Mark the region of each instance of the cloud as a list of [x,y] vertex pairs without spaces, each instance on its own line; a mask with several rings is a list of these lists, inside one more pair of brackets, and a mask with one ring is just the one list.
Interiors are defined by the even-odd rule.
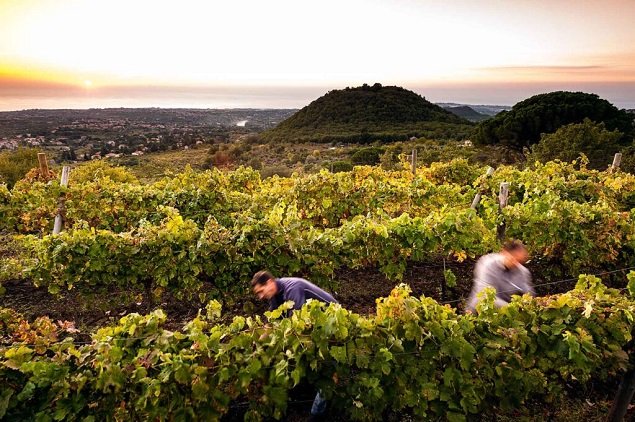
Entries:
[[609,67],[596,65],[568,65],[564,66],[560,65],[532,65],[528,66],[505,66],[487,67],[477,68],[476,70],[511,72],[525,71],[532,72],[543,72],[548,73],[552,72],[556,73],[578,71],[603,71],[612,70]]
[[[600,82],[609,84],[613,82],[635,82],[635,66],[629,62],[617,61],[613,62],[607,61],[602,61],[597,64],[591,63],[576,65],[538,65],[494,66],[473,68],[471,80],[475,81],[500,82],[504,83],[509,82],[519,83],[530,82],[534,83],[545,82],[567,83],[572,81],[579,82]],[[599,60],[591,60],[594,62]]]
[[51,81],[39,80],[34,80],[26,78],[0,75],[0,97],[13,96],[38,96],[53,97],[62,94],[70,94],[81,95],[81,89],[77,86],[69,84]]

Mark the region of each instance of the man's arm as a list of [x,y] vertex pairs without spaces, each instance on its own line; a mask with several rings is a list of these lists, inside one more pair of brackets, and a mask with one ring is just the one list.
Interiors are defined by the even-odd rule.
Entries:
[[534,297],[536,296],[535,289],[533,283],[532,284],[531,274],[529,270],[525,268],[523,268],[524,279],[526,288],[525,293],[527,293]]
[[284,301],[292,300],[294,303],[292,310],[297,310],[302,308],[306,301],[304,287],[297,285],[287,290],[287,296]]

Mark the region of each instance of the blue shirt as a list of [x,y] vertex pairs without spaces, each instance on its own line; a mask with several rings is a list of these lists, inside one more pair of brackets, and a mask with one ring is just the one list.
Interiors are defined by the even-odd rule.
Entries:
[[274,310],[287,301],[294,301],[293,310],[299,309],[305,304],[307,299],[312,299],[327,303],[337,303],[333,296],[305,279],[299,278],[293,278],[280,278],[275,280],[278,292],[275,296],[270,299],[269,304],[269,309]]

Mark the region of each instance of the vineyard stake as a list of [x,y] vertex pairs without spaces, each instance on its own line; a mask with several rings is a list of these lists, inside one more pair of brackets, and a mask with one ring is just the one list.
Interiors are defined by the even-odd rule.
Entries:
[[619,168],[621,163],[622,153],[616,153],[614,157],[614,159],[610,169],[611,173],[613,171],[617,171]]
[[[499,201],[499,213],[503,214],[502,213],[503,209],[507,206],[509,194],[509,182],[502,182],[500,186]],[[503,220],[497,229],[497,233],[499,241],[503,241],[505,237],[506,223],[503,218]]]
[[[53,234],[58,234],[61,232],[63,224],[63,216],[65,212],[65,193],[62,193],[59,199],[58,204],[58,210],[57,214],[55,218],[54,225]],[[70,166],[64,166],[62,172],[60,185],[67,188],[70,171]]]
[[45,153],[38,153],[37,156],[38,156],[39,168],[40,173],[41,177],[48,177],[49,173],[49,170],[46,155]]
[[[482,195],[479,191],[475,196],[472,202],[471,207],[472,209],[476,209],[481,200]],[[490,177],[495,172],[494,168],[490,167],[488,167],[486,174],[485,173],[486,178]]]
[[415,147],[412,151],[412,159],[411,157],[412,165],[411,163],[412,168],[412,172],[415,176],[416,175],[417,157],[417,150]]

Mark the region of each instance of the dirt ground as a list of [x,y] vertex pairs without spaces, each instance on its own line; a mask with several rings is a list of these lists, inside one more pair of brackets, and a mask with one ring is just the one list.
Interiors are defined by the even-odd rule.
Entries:
[[[58,297],[52,295],[42,288],[37,288],[27,281],[13,281],[2,285],[7,289],[5,295],[0,297],[0,306],[13,308],[30,320],[38,316],[48,316],[54,320],[74,321],[81,332],[80,339],[89,340],[91,332],[103,325],[115,323],[122,316],[133,312],[146,313],[156,308],[162,308],[168,316],[167,328],[177,330],[194,317],[204,305],[197,297],[180,299],[167,292],[159,300],[153,299],[142,289],[118,289],[114,288],[86,291],[75,289],[64,293]],[[474,262],[445,262],[445,268],[452,270],[457,279],[456,288],[442,288],[444,264],[441,259],[423,264],[409,265],[401,281],[390,281],[376,269],[357,270],[345,269],[338,271],[335,278],[337,287],[331,290],[334,296],[345,308],[361,314],[375,313],[375,298],[386,296],[400,282],[408,284],[416,296],[425,295],[460,309],[471,288]],[[478,421],[510,421],[519,419],[529,421],[600,421],[605,419],[620,380],[610,380],[604,383],[570,387],[559,403],[546,403],[538,401],[526,404],[522,409],[510,412],[491,412],[468,419]],[[575,278],[554,270],[554,266],[531,262],[528,266],[532,274],[538,295],[543,295],[567,291],[575,285]],[[300,386],[291,392],[288,411],[285,420],[293,422],[307,420],[314,393],[310,386]],[[225,319],[240,314],[252,314],[263,313],[267,306],[246,293],[244,297],[223,304]],[[602,277],[609,286],[625,287],[625,274],[618,273]],[[227,421],[241,421],[247,406],[244,402],[235,408],[223,419]],[[390,421],[413,421],[418,419],[407,413],[389,412],[382,419]],[[329,414],[322,420],[343,421],[342,415]],[[626,420],[635,420],[635,412],[631,410]],[[211,287],[206,285],[202,291]]]
[[[48,316],[54,320],[74,321],[77,328],[87,335],[96,328],[108,324],[114,324],[122,316],[133,312],[146,313],[158,308],[164,309],[168,317],[167,328],[175,330],[193,318],[205,304],[195,295],[190,298],[176,298],[172,292],[165,292],[158,300],[143,289],[125,289],[113,287],[83,291],[77,288],[55,296],[48,293],[45,288],[37,288],[27,281],[11,281],[2,285],[6,288],[6,294],[0,297],[0,306],[9,307],[21,313],[30,320],[40,316]],[[408,284],[415,296],[425,295],[462,310],[463,301],[469,294],[472,284],[474,261],[457,262],[437,260],[422,264],[408,265],[402,281],[388,280],[378,269],[365,269],[361,270],[341,269],[335,275],[336,287],[330,290],[336,299],[347,309],[362,314],[371,314],[375,312],[376,298],[387,296],[394,287],[402,282]],[[575,277],[554,271],[554,267],[531,262],[529,266],[538,295],[543,295],[567,291],[575,285]],[[267,308],[266,304],[258,301],[246,290],[245,296],[223,300],[223,316],[228,319],[236,315],[262,314]],[[617,274],[602,277],[610,286],[624,287],[626,282],[624,274]],[[456,287],[444,287],[443,268],[452,270],[456,277]],[[210,291],[212,286],[204,285],[202,292]]]

